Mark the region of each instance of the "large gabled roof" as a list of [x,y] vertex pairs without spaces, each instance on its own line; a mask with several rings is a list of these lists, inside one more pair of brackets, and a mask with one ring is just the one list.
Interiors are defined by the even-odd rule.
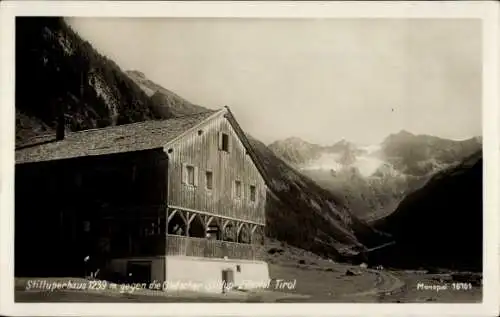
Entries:
[[164,120],[154,120],[90,130],[68,133],[63,140],[56,141],[54,136],[47,136],[40,138],[33,144],[18,148],[15,152],[16,164],[29,163],[66,159],[88,156],[94,156],[138,151],[158,148],[162,148],[212,118],[223,115],[228,119],[262,177],[267,184],[269,180],[266,176],[265,170],[260,161],[257,154],[229,108],[227,106],[219,110],[215,110]]
[[55,136],[47,136],[38,139],[38,142],[16,149],[15,154],[16,164],[25,163],[66,159],[87,156],[93,156],[129,152],[159,148],[165,145],[206,120],[209,118],[225,111],[227,109],[223,109],[218,111],[209,111],[192,115],[173,118],[165,120],[154,120],[114,126],[97,129],[85,130],[77,132],[67,133],[64,139],[59,141],[55,140]]

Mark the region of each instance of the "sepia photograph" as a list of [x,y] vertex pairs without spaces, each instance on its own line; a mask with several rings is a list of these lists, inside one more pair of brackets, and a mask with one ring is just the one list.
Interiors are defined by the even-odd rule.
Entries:
[[[485,21],[480,17],[403,16],[228,16],[156,16],[103,16],[95,5],[94,14],[33,14],[13,16],[12,105],[12,156],[12,284],[10,288],[14,303],[273,303],[484,304],[486,226],[499,221],[485,215],[499,209],[487,195],[486,174],[498,184],[498,173],[483,163],[499,147],[485,131],[491,133],[497,112],[487,115],[485,60]],[[499,241],[491,241],[494,255]]]

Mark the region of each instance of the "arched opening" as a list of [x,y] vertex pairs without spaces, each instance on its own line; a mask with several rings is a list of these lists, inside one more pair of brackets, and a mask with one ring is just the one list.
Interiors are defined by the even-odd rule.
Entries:
[[238,235],[238,242],[241,243],[250,243],[250,231],[247,224],[243,224]]
[[252,230],[254,230],[252,235],[251,238],[251,242],[252,244],[256,244],[263,245],[264,243],[264,233],[263,226],[255,226],[257,227]]
[[185,236],[186,234],[186,225],[184,220],[180,214],[181,211],[177,211],[168,223],[168,234],[178,235]]
[[232,242],[236,242],[237,240],[237,230],[236,225],[232,222],[228,222],[224,228],[223,233],[223,240],[225,241]]
[[189,226],[189,236],[192,237],[205,238],[206,234],[205,226],[203,222],[203,220],[200,215],[195,215]]

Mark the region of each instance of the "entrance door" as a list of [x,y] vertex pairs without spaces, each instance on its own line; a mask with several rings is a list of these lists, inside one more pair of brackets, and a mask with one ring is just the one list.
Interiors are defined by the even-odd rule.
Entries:
[[130,283],[145,283],[149,285],[151,282],[151,261],[139,261],[137,262],[128,262],[127,269],[127,275]]
[[226,269],[222,271],[222,283],[223,287],[222,291],[224,292],[229,290],[233,288],[234,284],[234,271],[230,269]]

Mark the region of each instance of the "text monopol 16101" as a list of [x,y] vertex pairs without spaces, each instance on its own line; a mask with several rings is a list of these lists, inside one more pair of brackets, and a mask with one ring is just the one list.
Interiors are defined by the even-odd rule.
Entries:
[[438,292],[443,291],[465,291],[472,290],[473,286],[471,283],[441,283],[435,284],[417,283],[416,286],[417,290],[424,291],[434,291]]

